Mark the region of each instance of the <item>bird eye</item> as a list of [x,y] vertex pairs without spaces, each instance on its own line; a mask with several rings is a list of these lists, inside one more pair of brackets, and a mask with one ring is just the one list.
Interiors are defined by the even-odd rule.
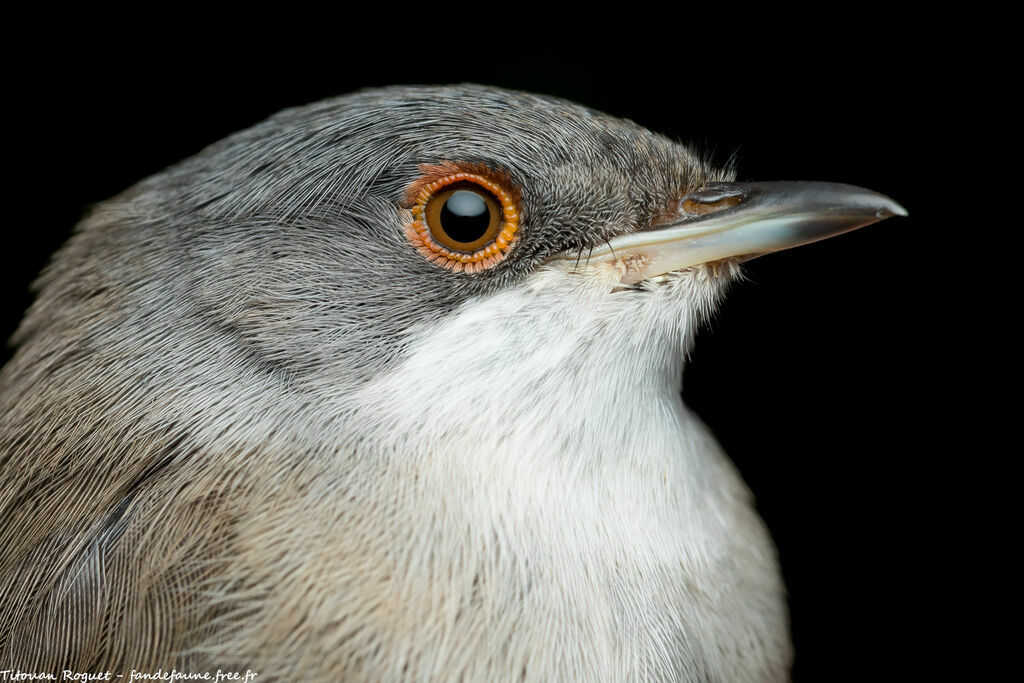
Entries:
[[502,222],[500,202],[494,195],[471,183],[459,183],[432,196],[428,202],[425,211],[427,226],[433,238],[446,247],[457,252],[471,253],[495,239]]
[[414,197],[412,210],[414,221],[407,231],[408,240],[428,259],[441,266],[457,271],[478,272],[494,265],[503,259],[515,237],[519,218],[516,197],[506,178],[483,167],[473,166],[471,172],[453,164],[424,167],[425,176],[411,186],[408,192]]

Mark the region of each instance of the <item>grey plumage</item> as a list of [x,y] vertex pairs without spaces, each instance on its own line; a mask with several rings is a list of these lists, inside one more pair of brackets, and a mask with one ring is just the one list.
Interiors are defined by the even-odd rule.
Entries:
[[[559,100],[474,86],[371,90],[284,112],[146,180],[93,210],[42,275],[37,299],[17,334],[18,352],[0,376],[0,593],[0,664],[35,670],[252,668],[265,680],[785,680],[791,658],[783,593],[772,548],[742,483],[701,424],[678,401],[682,361],[697,327],[739,271],[735,261],[689,269],[614,293],[608,270],[589,266],[586,254],[611,238],[651,228],[693,190],[731,178],[684,147],[634,125]],[[521,233],[505,261],[482,273],[456,273],[431,264],[406,242],[406,191],[425,165],[448,160],[484,165],[513,177],[522,192]],[[572,269],[551,265],[551,256],[569,253],[580,257]]]

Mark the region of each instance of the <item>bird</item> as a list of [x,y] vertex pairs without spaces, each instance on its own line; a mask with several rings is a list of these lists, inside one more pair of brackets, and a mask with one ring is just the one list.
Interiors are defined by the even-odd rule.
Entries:
[[20,672],[104,672],[122,676],[249,671],[261,681],[787,681],[793,656],[784,586],[773,544],[742,479],[707,427],[681,401],[681,376],[697,333],[751,259],[907,213],[896,201],[867,189],[825,182],[744,182],[687,146],[637,125],[558,98],[475,84],[373,88],[283,111],[93,206],[35,283],[36,298],[12,340],[17,350],[0,375],[0,666]]

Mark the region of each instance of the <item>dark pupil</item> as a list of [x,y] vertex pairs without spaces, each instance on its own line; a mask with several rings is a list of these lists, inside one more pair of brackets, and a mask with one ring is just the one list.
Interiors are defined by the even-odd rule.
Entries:
[[486,233],[490,223],[490,216],[487,204],[477,193],[466,190],[457,190],[448,197],[443,206],[440,213],[441,226],[450,238],[455,241],[468,243],[478,240]]

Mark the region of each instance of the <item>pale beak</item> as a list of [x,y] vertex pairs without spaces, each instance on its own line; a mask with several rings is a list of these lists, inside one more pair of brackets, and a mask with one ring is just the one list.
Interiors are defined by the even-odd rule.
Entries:
[[894,216],[907,216],[906,210],[888,197],[856,186],[819,182],[714,183],[681,199],[678,218],[665,225],[617,237],[593,249],[588,262],[610,261],[620,264],[624,271],[622,284],[630,284],[698,264],[730,258],[750,258],[828,238]]

